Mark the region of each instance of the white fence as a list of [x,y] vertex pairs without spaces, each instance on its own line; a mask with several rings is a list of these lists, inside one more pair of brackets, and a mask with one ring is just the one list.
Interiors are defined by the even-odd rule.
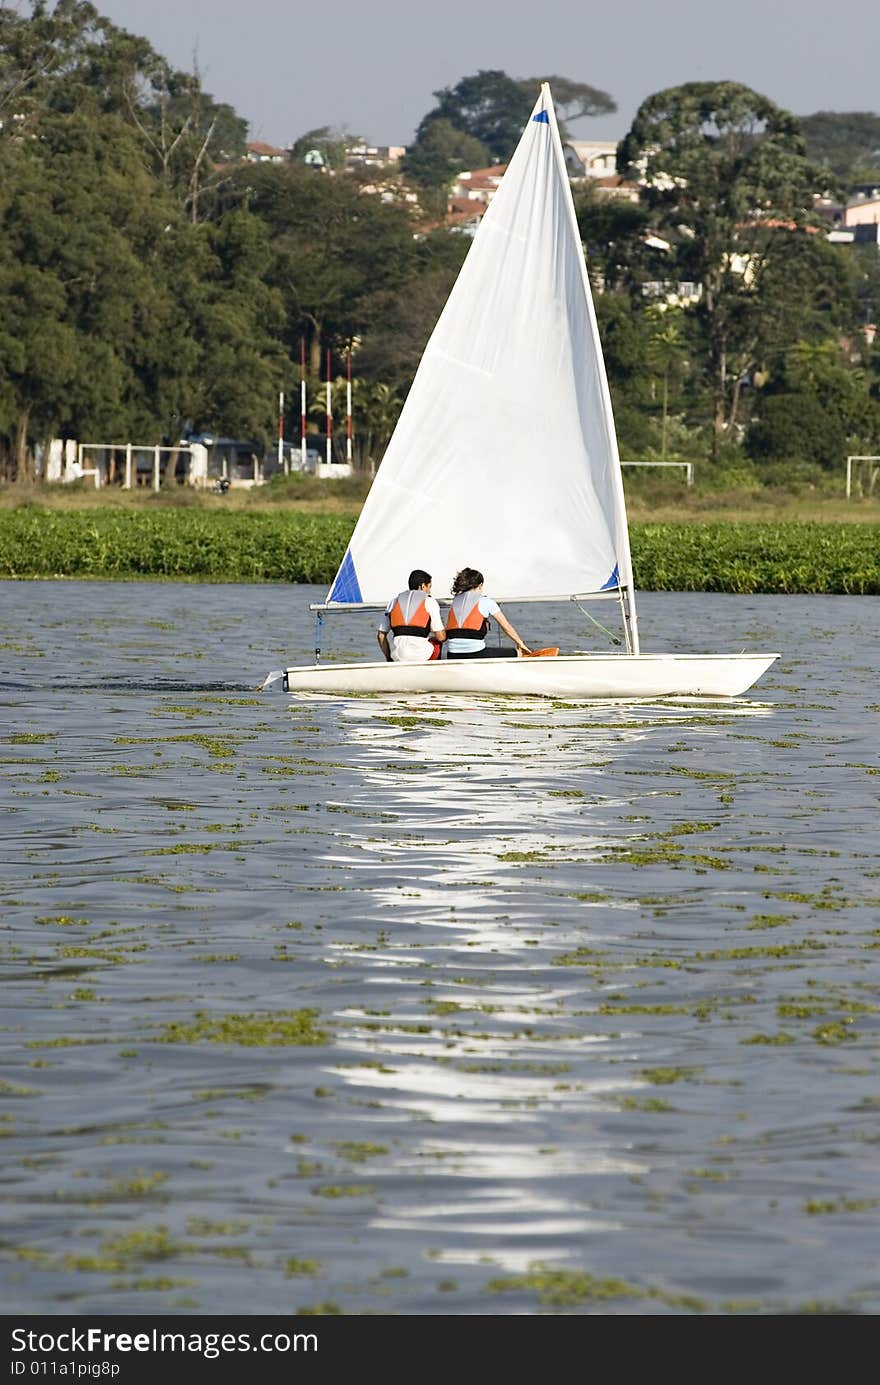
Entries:
[[162,483],[163,467],[173,466],[176,472],[182,458],[184,478],[190,485],[203,486],[208,482],[207,450],[198,444],[181,443],[173,446],[141,445],[130,443],[78,443],[72,440],[52,439],[45,458],[44,476],[47,481],[67,483],[90,478],[97,489],[114,483],[125,490],[147,485],[158,492]]
[[[183,442],[173,445],[142,445],[131,443],[93,442],[53,439],[45,456],[43,476],[49,482],[93,481],[96,489],[112,484],[126,490],[147,486],[158,493],[163,484],[173,479],[192,487],[205,488],[222,483],[233,488],[248,488],[261,485],[274,470],[273,458],[264,461],[252,451],[245,452],[243,444],[221,442],[215,446],[200,442]],[[336,479],[351,475],[353,470],[350,462],[325,462],[319,451],[309,447],[304,470],[315,477]],[[301,448],[292,449],[285,445],[281,466],[285,473],[301,470]],[[171,467],[176,475],[166,474]]]
[[261,484],[264,479],[261,459],[252,453],[245,458],[223,455],[212,459],[207,446],[196,442],[167,445],[141,445],[132,443],[88,442],[54,439],[49,446],[44,474],[47,481],[68,482],[91,478],[96,488],[114,484],[126,490],[147,486],[158,493],[164,481],[170,481],[169,468],[174,468],[174,479],[193,487],[204,488],[223,479],[234,487],[250,487]]
[[166,467],[172,460],[176,468],[177,457],[184,457],[189,484],[205,484],[207,480],[207,468],[199,465],[203,458],[196,455],[193,444],[181,444],[174,446],[98,443],[78,443],[76,463],[80,476],[94,475],[96,488],[115,480],[115,468],[120,457],[122,470],[121,485],[123,489],[132,489],[138,485],[149,484],[155,492],[161,488],[163,457],[167,458]]
[[671,467],[684,469],[686,478],[686,484],[689,486],[693,485],[694,464],[690,462],[625,461],[621,461],[621,467],[658,467],[667,468]]

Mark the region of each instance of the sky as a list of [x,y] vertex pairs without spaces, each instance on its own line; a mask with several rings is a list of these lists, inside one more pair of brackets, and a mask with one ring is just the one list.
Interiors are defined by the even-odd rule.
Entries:
[[740,0],[723,6],[718,0],[421,0],[333,0],[326,5],[295,0],[94,0],[97,10],[122,27],[143,36],[178,68],[199,70],[204,88],[217,100],[228,102],[249,124],[249,138],[285,147],[309,130],[326,125],[378,144],[408,144],[422,116],[436,103],[432,93],[482,69],[501,69],[516,78],[559,75],[608,91],[617,104],[617,113],[569,125],[576,139],[622,139],[641,102],[652,93],[688,81],[733,80],[744,84],[798,115],[822,110],[879,111],[877,53],[880,48],[880,8],[874,0]]

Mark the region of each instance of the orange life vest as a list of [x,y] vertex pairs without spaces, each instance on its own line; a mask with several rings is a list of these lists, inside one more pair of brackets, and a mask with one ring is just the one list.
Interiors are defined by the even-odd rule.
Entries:
[[[398,595],[389,613],[390,631],[396,636],[414,636],[428,638],[431,630],[431,619],[426,606],[424,596],[417,592],[407,591]],[[418,598],[418,603],[413,610],[413,601],[408,598]]]
[[480,593],[469,591],[456,595],[446,618],[447,639],[483,641],[489,629],[489,621],[479,610]]

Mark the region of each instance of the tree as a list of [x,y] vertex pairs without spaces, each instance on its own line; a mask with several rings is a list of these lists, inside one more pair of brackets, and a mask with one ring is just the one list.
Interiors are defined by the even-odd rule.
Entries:
[[269,283],[274,258],[267,226],[244,207],[229,211],[218,223],[204,229],[206,241],[206,269],[196,282],[192,278],[186,299],[200,351],[194,396],[188,410],[196,428],[212,428],[232,436],[257,438],[266,445],[273,434],[279,393],[287,365],[281,339],[285,321],[281,292]]
[[403,172],[423,188],[434,190],[445,190],[458,172],[488,166],[490,159],[489,151],[481,141],[458,129],[447,118],[440,118],[429,123],[422,139],[418,140],[408,151],[403,162]]
[[839,465],[849,446],[858,440],[859,448],[875,446],[880,433],[880,406],[871,398],[866,371],[849,363],[835,340],[795,341],[786,352],[780,376],[763,392],[760,408],[747,436],[748,451],[755,457],[771,460],[807,460],[828,467]]
[[868,112],[837,112],[821,111],[799,119],[800,128],[805,139],[808,156],[816,162],[829,168],[836,177],[848,183],[880,181],[880,115]]
[[[368,298],[363,305],[368,329],[359,356],[359,370],[366,377],[387,383],[395,392],[405,395],[409,389],[429,338],[444,307],[456,277],[455,270],[439,268],[420,275],[397,288],[387,289]],[[460,244],[460,238],[449,238]]]
[[0,141],[0,432],[10,440],[14,474],[23,479],[30,473],[30,444],[50,437],[135,438],[146,443],[178,438],[188,420],[270,437],[284,362],[277,344],[281,329],[280,297],[265,282],[272,256],[264,226],[243,208],[213,225],[193,226],[171,194],[145,168],[137,135],[116,116],[79,114],[42,116],[39,139]]
[[746,436],[746,451],[757,461],[809,462],[827,467],[838,464],[846,452],[846,430],[840,418],[827,412],[813,395],[792,392],[769,395],[762,403],[760,415],[751,424]]
[[297,138],[291,149],[291,159],[297,163],[302,163],[306,154],[316,149],[321,155],[324,166],[338,170],[344,166],[347,145],[359,142],[358,137],[324,126],[306,132]]
[[454,86],[433,92],[438,104],[422,119],[416,133],[416,146],[421,145],[426,138],[431,124],[438,120],[445,120],[454,128],[480,141],[488,149],[490,163],[504,162],[509,159],[521,134],[532,104],[520,84],[501,70],[481,70],[475,75],[463,78]]
[[273,254],[266,278],[282,295],[287,323],[284,339],[292,360],[299,360],[299,338],[308,338],[311,375],[320,376],[322,343],[344,345],[364,332],[364,302],[368,295],[404,282],[416,272],[419,256],[408,211],[363,193],[352,180],[317,176],[313,170],[291,166],[257,166],[240,170],[224,195],[227,206],[245,206],[265,223]]
[[598,194],[592,180],[585,180],[573,188],[575,208],[580,233],[585,249],[588,268],[597,288],[607,291],[626,291],[639,294],[643,281],[660,277],[657,267],[658,253],[647,245],[646,240],[650,227],[650,212],[641,202],[604,198]]
[[760,314],[762,280],[773,247],[782,232],[806,227],[815,196],[828,188],[828,176],[807,161],[795,118],[747,87],[732,82],[698,83],[660,91],[643,102],[618,153],[619,171],[642,180],[645,200],[660,226],[680,236],[682,275],[703,286],[699,312],[704,325],[712,393],[713,452],[716,456],[720,439],[735,424],[743,377],[754,362],[754,317]]
[[154,172],[184,205],[193,221],[201,219],[207,195],[224,175],[214,165],[242,154],[248,126],[229,105],[217,102],[202,89],[199,75],[177,72],[145,39],[129,33],[102,17],[88,0],[58,0],[51,11],[45,0],[33,0],[28,18],[7,7],[0,8],[0,135],[32,133],[47,114],[118,116],[136,129]]
[[223,165],[238,158],[244,153],[247,125],[228,104],[216,102],[211,95],[202,90],[198,76],[175,73],[163,62],[154,73],[148,102],[139,98],[133,77],[126,97],[127,115],[143,139],[156,175],[178,198],[194,223],[208,215],[212,196],[229,177]]
[[[492,163],[502,163],[509,160],[536,99],[541,81],[549,80],[561,115],[570,110],[569,119],[616,110],[615,104],[608,94],[585,84],[558,77],[546,78],[513,79],[501,70],[480,70],[475,74],[462,78],[456,85],[433,92],[438,104],[421,120],[416,135],[416,146],[423,143],[432,122],[446,120],[456,129],[478,140],[487,147]],[[564,139],[568,134],[562,121],[561,131]]]
[[370,384],[364,382],[355,397],[356,420],[361,446],[360,450],[363,461],[379,462],[391,437],[402,407],[403,398],[386,383],[380,381]]
[[660,310],[656,308],[650,313],[652,329],[647,345],[648,362],[659,378],[661,387],[661,459],[666,461],[670,381],[674,384],[683,372],[686,364],[686,345],[679,319],[681,312],[673,309]]
[[584,83],[555,75],[522,79],[519,84],[527,93],[531,93],[533,102],[542,83],[549,83],[557,114],[560,119],[563,138],[567,136],[567,123],[587,117],[614,113],[618,107],[608,93]]
[[178,213],[173,202],[155,194],[131,133],[117,119],[44,115],[38,140],[7,140],[0,151],[0,323],[0,396],[5,402],[6,427],[14,436],[15,472],[22,478],[28,473],[28,442],[58,433],[67,436],[124,429],[128,435],[138,417],[135,360],[152,335],[171,325],[179,327],[178,354],[186,359],[186,322],[175,322],[173,287],[156,279],[152,263],[162,244],[163,228],[171,227]]
[[59,0],[52,10],[44,0],[32,0],[30,17],[9,6],[0,6],[0,117],[4,134],[25,131],[36,115],[52,106],[54,98],[67,86],[69,95],[81,87],[80,73],[89,48],[101,40],[110,22],[102,20],[94,6],[82,0]]
[[848,246],[848,261],[852,268],[853,286],[858,306],[858,325],[875,324],[880,323],[880,257],[876,247],[866,243]]

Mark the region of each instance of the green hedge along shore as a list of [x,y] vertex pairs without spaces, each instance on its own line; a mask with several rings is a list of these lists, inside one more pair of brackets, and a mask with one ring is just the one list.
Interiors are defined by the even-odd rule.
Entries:
[[[0,512],[0,579],[50,578],[139,579],[242,583],[277,582],[328,584],[335,574],[355,523],[350,516],[291,514],[196,513],[186,509],[155,512],[55,511],[30,507]],[[630,530],[636,585],[640,590],[792,594],[880,594],[880,525],[812,522],[754,523],[682,523],[670,524],[634,523]]]

